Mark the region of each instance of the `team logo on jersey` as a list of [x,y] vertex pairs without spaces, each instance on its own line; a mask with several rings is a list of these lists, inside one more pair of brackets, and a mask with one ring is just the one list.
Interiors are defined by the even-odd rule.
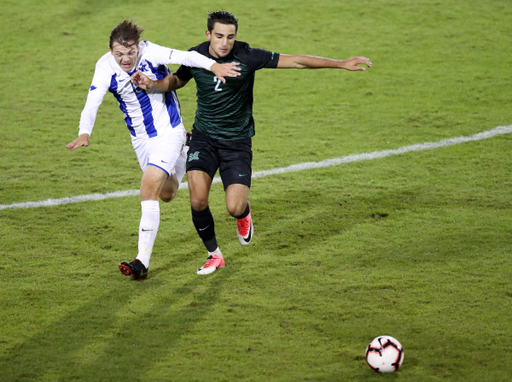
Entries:
[[199,153],[201,152],[197,151],[194,153],[190,153],[189,156],[188,162],[190,162],[194,160],[199,160]]
[[92,91],[96,89],[96,86],[92,85],[91,84],[90,91]]

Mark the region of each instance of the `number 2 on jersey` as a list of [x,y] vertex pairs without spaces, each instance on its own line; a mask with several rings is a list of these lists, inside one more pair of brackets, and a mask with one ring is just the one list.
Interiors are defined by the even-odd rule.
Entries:
[[215,76],[213,79],[213,81],[217,83],[215,87],[215,91],[222,91],[222,88],[220,88],[221,80],[219,79]]

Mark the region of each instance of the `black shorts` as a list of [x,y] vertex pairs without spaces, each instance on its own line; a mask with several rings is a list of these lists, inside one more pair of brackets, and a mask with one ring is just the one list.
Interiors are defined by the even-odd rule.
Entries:
[[245,138],[237,140],[223,140],[211,138],[197,130],[193,128],[188,154],[186,166],[186,171],[202,171],[206,173],[213,179],[218,169],[225,190],[230,184],[243,184],[250,188],[251,184],[252,166],[252,138]]

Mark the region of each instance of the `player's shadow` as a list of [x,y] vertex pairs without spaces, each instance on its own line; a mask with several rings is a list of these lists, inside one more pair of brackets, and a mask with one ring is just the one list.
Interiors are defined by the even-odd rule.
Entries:
[[[340,206],[344,197],[333,197],[327,201],[324,195],[315,190],[304,189],[299,191],[295,190],[289,190],[277,199],[263,194],[259,195],[255,192],[252,197],[253,205],[258,206],[253,215],[255,227],[255,242],[262,244],[268,249],[279,250],[294,249],[295,247],[304,248],[317,245],[319,241],[326,241],[332,236],[337,236],[346,231],[350,230],[353,226],[361,223],[360,219],[349,219],[342,217],[345,213]],[[330,211],[327,216],[318,216],[318,209]],[[307,205],[301,204],[300,200],[307,200]],[[322,205],[330,204],[326,207]],[[334,213],[334,209],[339,210]]]
[[[373,193],[366,192],[361,195],[351,195],[350,189],[344,186],[339,189],[324,189],[320,186],[316,186],[312,180],[301,184],[302,188],[297,186],[293,186],[285,192],[269,195],[255,191],[250,195],[254,205],[255,243],[262,244],[269,250],[289,250],[292,254],[305,248],[317,246],[319,242],[325,242],[337,237],[341,239],[344,233],[364,224],[373,224],[378,225],[384,223],[389,219],[393,219],[397,208],[410,208],[414,201],[409,201],[410,196],[421,194],[421,188],[402,191],[398,190],[377,190]],[[340,245],[340,253],[344,247]]]
[[[131,380],[138,380],[156,362],[176,350],[175,346],[182,336],[187,334],[215,305],[226,282],[236,271],[230,270],[226,272],[218,272],[207,277],[194,276],[185,284],[174,288],[169,287],[164,296],[142,311],[134,305],[145,296],[162,292],[166,285],[158,280],[135,281],[125,280],[132,285],[113,288],[99,298],[89,302],[49,325],[41,327],[40,332],[8,350],[0,359],[1,380],[12,381],[32,380],[37,381],[54,376],[59,380],[78,379],[101,381],[116,380],[124,376]],[[183,300],[192,300],[184,305]]]

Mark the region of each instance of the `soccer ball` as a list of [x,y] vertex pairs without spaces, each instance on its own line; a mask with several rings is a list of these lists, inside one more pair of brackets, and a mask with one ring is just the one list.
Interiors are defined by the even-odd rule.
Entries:
[[371,368],[377,372],[384,373],[388,373],[396,371],[401,366],[404,359],[404,353],[403,348],[399,341],[390,336],[379,336],[372,340],[366,349],[366,361]]

